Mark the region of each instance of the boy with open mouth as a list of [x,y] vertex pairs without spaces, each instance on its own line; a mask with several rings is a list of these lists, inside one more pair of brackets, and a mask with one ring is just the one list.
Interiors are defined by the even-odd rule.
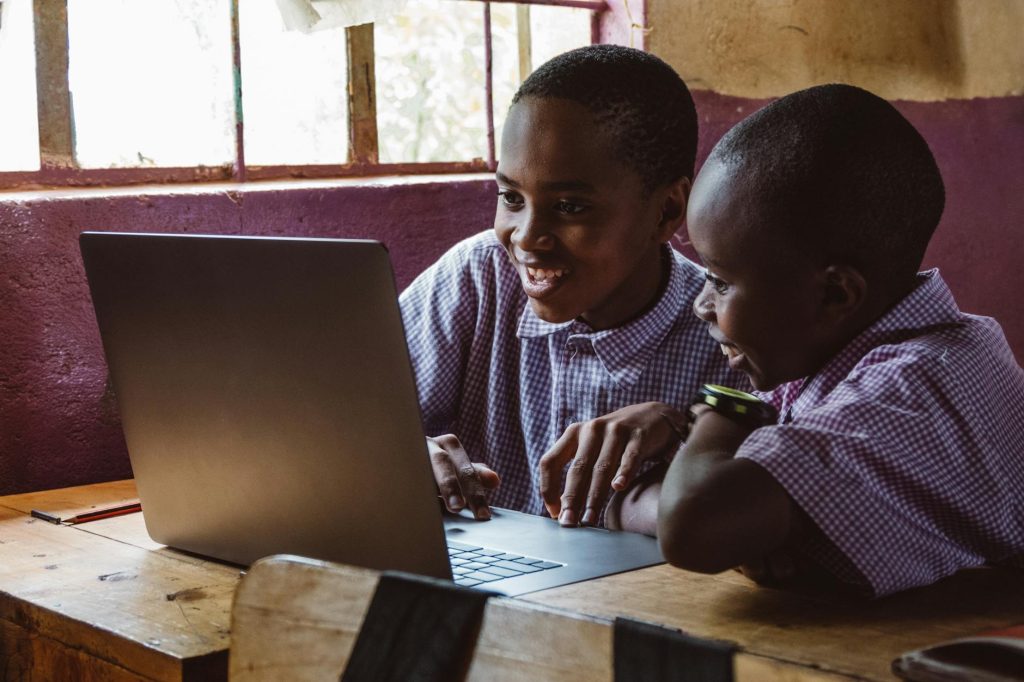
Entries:
[[[541,458],[560,437],[587,449],[579,426],[628,405],[654,400],[683,410],[696,389],[705,382],[746,382],[728,369],[723,355],[688,309],[704,283],[702,270],[667,245],[684,220],[696,153],[697,120],[690,94],[679,76],[656,56],[621,46],[594,45],[565,53],[538,68],[517,91],[504,127],[496,178],[498,198],[493,230],[458,243],[402,293],[401,302],[435,477],[446,506],[454,512],[468,506],[479,519],[489,518],[488,503],[531,513],[559,513],[562,472],[571,455],[540,468]],[[603,471],[587,479],[588,505],[563,521],[599,524],[613,481]],[[677,429],[659,414],[642,421],[618,420],[608,428],[619,434],[642,433],[645,439],[678,443]]]

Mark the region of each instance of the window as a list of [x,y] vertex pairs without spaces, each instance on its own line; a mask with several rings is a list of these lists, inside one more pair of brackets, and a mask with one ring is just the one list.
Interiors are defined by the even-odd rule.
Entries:
[[0,188],[298,177],[325,177],[380,173],[481,171],[493,169],[506,107],[515,88],[534,66],[562,51],[593,42],[609,9],[603,0],[409,0],[401,13],[374,24],[306,33],[286,31],[275,2],[265,0],[0,0],[0,83],[6,104],[0,108]]
[[4,104],[0,108],[0,171],[35,170],[39,169],[39,154],[36,100],[35,66],[33,58],[33,37],[32,4],[25,1],[16,3],[11,0],[5,0],[0,6],[0,90]]

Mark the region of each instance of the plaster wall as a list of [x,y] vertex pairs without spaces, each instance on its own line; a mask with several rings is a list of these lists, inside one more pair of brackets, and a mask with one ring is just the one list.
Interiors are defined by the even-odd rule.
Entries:
[[121,432],[116,402],[109,389],[105,362],[77,245],[78,233],[87,230],[350,237],[379,239],[389,247],[400,289],[457,240],[493,225],[493,181],[477,177],[388,184],[329,183],[173,188],[10,194],[0,194],[0,494],[51,488],[129,477],[131,472]]
[[953,98],[1000,97],[1024,94],[1024,1],[1011,0],[650,0],[647,17],[647,48],[672,64],[692,87],[740,97],[769,98],[825,82],[845,82],[863,87],[890,100],[934,101]]

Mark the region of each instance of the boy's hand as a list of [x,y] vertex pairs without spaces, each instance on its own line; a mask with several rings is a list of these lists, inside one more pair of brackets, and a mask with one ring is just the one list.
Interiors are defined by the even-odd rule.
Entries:
[[[594,420],[571,425],[540,461],[540,489],[547,511],[564,526],[596,524],[611,489],[622,491],[630,484],[644,460],[654,457],[669,457],[685,437],[688,421],[684,414],[663,403],[652,402],[626,407]],[[563,467],[571,460],[572,464],[569,468],[564,491],[560,490]]]
[[457,437],[451,433],[434,438],[427,437],[428,450],[435,479],[442,499],[450,512],[457,513],[468,505],[475,518],[485,521],[491,517],[486,497],[486,491],[496,489],[501,482],[498,474],[485,465],[471,461]]
[[772,551],[760,558],[741,565],[737,569],[747,577],[759,585],[768,586],[779,586],[784,585],[797,577],[798,572],[796,563],[790,553],[784,549]]

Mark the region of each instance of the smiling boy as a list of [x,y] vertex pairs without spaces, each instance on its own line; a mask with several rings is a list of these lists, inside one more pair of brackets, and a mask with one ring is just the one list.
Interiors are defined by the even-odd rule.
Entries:
[[[489,517],[488,503],[532,513],[544,510],[538,461],[566,429],[631,404],[655,400],[682,408],[705,381],[734,382],[723,356],[688,309],[703,284],[703,271],[667,246],[685,216],[696,150],[697,120],[690,94],[679,76],[661,60],[642,51],[607,45],[581,48],[559,56],[538,68],[517,91],[505,124],[496,176],[498,199],[493,229],[456,245],[403,292],[401,303],[435,478],[450,511],[468,506],[480,519]],[[610,480],[596,477],[594,485],[600,492],[585,513],[587,523],[598,523]],[[664,423],[655,425],[660,437],[676,437]]]
[[869,594],[880,595],[932,582],[961,569],[989,563],[1020,563],[1024,540],[1024,376],[995,320],[960,313],[938,271],[917,272],[942,211],[945,197],[941,176],[925,141],[891,104],[861,89],[829,84],[785,96],[739,124],[718,143],[696,180],[688,212],[688,234],[707,268],[707,284],[693,307],[734,368],[744,372],[778,413],[778,423],[754,429],[724,411],[700,405],[689,437],[672,463],[662,485],[657,534],[666,558],[676,566],[711,573],[744,564],[763,576],[801,578],[801,571],[820,572]]

